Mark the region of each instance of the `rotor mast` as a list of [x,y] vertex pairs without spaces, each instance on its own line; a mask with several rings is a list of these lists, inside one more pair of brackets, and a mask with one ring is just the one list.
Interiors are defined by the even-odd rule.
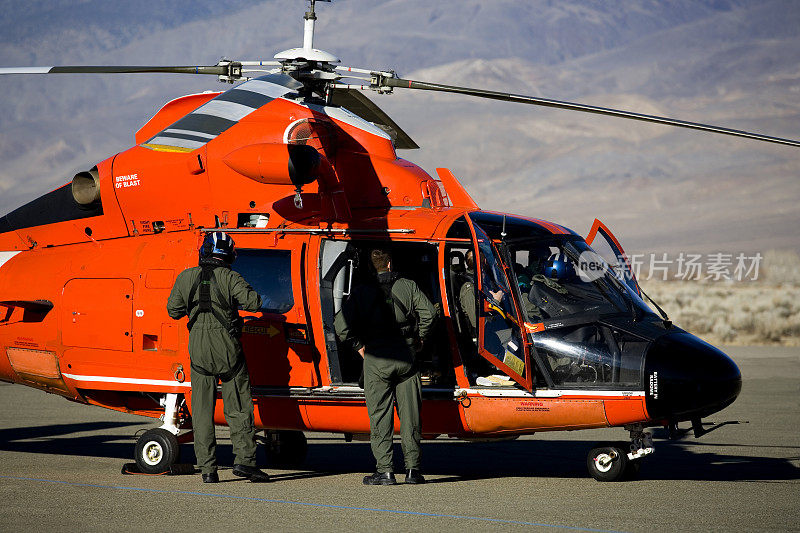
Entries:
[[315,4],[316,0],[309,0],[309,9],[304,16],[304,30],[303,49],[308,50],[313,49],[313,43],[315,23],[317,18],[315,12]]

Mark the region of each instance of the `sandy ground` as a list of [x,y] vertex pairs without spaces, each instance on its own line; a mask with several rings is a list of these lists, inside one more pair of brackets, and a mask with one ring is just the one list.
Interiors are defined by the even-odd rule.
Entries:
[[[471,444],[442,438],[424,443],[425,472],[431,483],[423,486],[363,487],[360,478],[373,467],[367,443],[345,443],[339,435],[309,434],[309,456],[303,470],[269,470],[276,481],[258,486],[232,477],[229,469],[221,470],[222,484],[203,485],[197,476],[121,476],[120,467],[132,458],[135,431],[153,426],[152,420],[79,405],[18,385],[0,385],[0,529],[11,531],[132,531],[155,530],[202,531],[221,529],[291,531],[462,530],[743,531],[787,531],[800,529],[800,348],[772,347],[731,347],[726,350],[741,367],[745,385],[737,402],[710,420],[738,420],[750,423],[727,426],[698,439],[667,441],[662,430],[656,430],[656,454],[645,461],[639,480],[625,483],[598,483],[587,476],[584,456],[594,442],[627,438],[622,429],[540,434],[508,442]],[[221,428],[221,463],[231,464],[230,444]],[[190,444],[181,450],[185,457],[193,457]]]

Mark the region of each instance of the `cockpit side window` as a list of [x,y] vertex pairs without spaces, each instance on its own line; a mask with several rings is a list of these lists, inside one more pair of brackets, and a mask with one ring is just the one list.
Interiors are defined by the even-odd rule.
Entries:
[[618,331],[600,323],[588,323],[562,327],[538,333],[533,336],[535,348],[549,369],[553,381],[556,386],[567,388],[597,388],[634,389],[640,387],[640,367],[648,342],[633,335]]
[[600,256],[578,237],[554,237],[550,238],[518,239],[507,244],[510,259],[514,264],[514,275],[537,362],[550,377],[552,386],[566,388],[634,389],[640,386],[640,369],[647,342],[637,336],[623,332],[607,324],[627,321],[635,323],[648,311],[641,301]]
[[452,318],[461,358],[470,386],[514,386],[514,381],[526,388],[531,389],[531,372],[526,344],[522,331],[519,313],[511,287],[505,264],[491,240],[481,228],[474,226],[464,217],[460,217],[449,229],[444,254],[445,262],[443,266],[448,296],[449,314]]

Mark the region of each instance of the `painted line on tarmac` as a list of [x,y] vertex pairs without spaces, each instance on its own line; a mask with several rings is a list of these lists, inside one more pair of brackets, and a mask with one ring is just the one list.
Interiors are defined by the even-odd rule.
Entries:
[[92,488],[111,489],[159,494],[165,494],[199,496],[268,503],[296,505],[310,507],[351,511],[364,511],[400,515],[469,520],[491,523],[530,526],[575,531],[583,531],[601,533],[620,533],[614,530],[606,530],[569,526],[530,522],[506,519],[443,514],[412,511],[405,511],[379,508],[359,507],[286,500],[231,495],[190,491],[152,489],[126,486],[93,484],[38,478],[34,478],[0,475],[0,479],[23,481],[29,481]]

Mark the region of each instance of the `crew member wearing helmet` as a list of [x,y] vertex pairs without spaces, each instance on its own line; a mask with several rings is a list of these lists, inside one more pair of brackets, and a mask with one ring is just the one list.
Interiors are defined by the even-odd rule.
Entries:
[[207,233],[199,252],[199,266],[186,269],[178,275],[167,302],[168,313],[174,320],[188,316],[192,395],[191,400],[195,455],[205,483],[218,483],[214,416],[217,383],[221,381],[224,414],[229,427],[235,457],[233,474],[257,482],[269,481],[269,476],[256,467],[256,453],[254,415],[248,372],[240,341],[240,321],[238,305],[247,311],[257,311],[261,306],[261,298],[237,271],[230,270],[236,256],[234,240],[224,232]]
[[578,298],[575,294],[583,292],[576,280],[577,276],[574,264],[563,251],[553,254],[538,267],[541,272],[533,275],[531,279],[531,287],[527,298],[533,305],[541,311],[542,318],[554,318],[576,313],[582,311],[585,306],[585,299]]

